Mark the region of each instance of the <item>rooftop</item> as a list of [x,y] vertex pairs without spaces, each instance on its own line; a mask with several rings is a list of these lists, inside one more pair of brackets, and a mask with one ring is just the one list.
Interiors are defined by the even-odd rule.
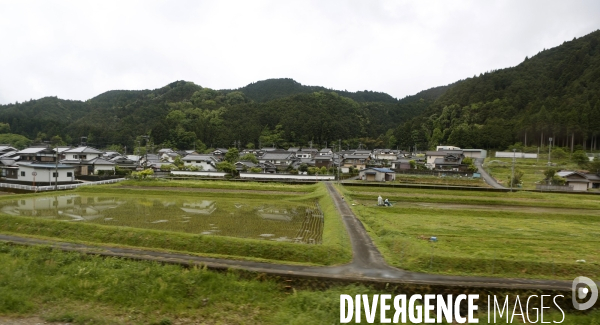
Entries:
[[81,147],[78,147],[62,151],[65,153],[87,153],[98,154],[102,154],[103,152],[97,149],[90,147],[85,146]]

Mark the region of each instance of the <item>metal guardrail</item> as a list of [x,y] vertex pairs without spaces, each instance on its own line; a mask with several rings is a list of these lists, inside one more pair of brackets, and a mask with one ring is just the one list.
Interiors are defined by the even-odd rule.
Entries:
[[17,184],[5,183],[0,183],[0,188],[5,188],[36,192],[48,191],[52,191],[56,189],[59,190],[68,190],[77,188],[81,186],[94,185],[100,185],[114,183],[119,182],[125,180],[125,178],[119,178],[117,179],[113,179],[94,182],[89,182],[77,184],[60,185],[56,186],[53,185],[49,186],[34,186]]

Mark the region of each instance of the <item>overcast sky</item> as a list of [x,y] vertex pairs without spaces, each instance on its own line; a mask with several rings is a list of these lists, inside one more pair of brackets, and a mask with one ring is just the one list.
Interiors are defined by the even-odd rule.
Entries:
[[381,0],[355,1],[147,1],[14,1],[0,0],[0,104],[51,96],[67,99],[86,100],[106,91],[116,89],[155,89],[177,80],[187,80],[202,86],[217,89],[242,87],[249,83],[270,78],[292,78],[303,84],[350,91],[365,90],[382,91],[399,98],[433,87],[443,85],[490,70],[514,66],[545,48],[557,47],[564,41],[583,36],[600,28],[600,1],[522,1],[385,1]]

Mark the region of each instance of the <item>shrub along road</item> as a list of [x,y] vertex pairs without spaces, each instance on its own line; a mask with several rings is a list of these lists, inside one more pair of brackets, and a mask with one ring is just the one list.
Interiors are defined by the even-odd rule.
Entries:
[[38,239],[7,235],[0,235],[0,240],[25,245],[46,245],[67,251],[76,251],[88,254],[128,258],[136,260],[151,260],[166,263],[186,265],[205,265],[209,268],[216,269],[239,269],[281,276],[316,278],[335,280],[406,284],[421,285],[470,287],[483,288],[502,288],[522,290],[548,290],[571,291],[571,281],[563,281],[477,277],[437,275],[404,271],[390,266],[385,262],[380,253],[373,243],[362,224],[356,217],[344,199],[334,187],[332,183],[326,183],[328,191],[332,198],[349,234],[352,245],[353,258],[351,263],[338,266],[324,267],[274,264],[258,262],[211,258],[173,253],[160,252],[142,249],[107,247],[109,246],[95,246]]

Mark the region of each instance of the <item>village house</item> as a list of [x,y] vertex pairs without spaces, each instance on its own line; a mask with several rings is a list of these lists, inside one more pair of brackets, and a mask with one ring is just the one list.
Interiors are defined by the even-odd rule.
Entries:
[[16,183],[40,186],[56,184],[55,179],[60,184],[69,184],[75,182],[75,168],[76,167],[60,163],[58,165],[55,163],[29,162],[17,162],[18,168],[17,178],[8,177],[6,178],[12,180]]
[[331,156],[333,155],[333,151],[329,148],[324,148],[320,150],[319,153],[320,156]]
[[60,162],[63,164],[74,166],[76,176],[84,176],[97,174],[101,171],[110,172],[114,173],[115,167],[116,164],[102,157],[104,153],[101,151],[91,147],[85,146],[80,146],[80,147],[63,150],[61,154],[64,158]]
[[585,173],[573,171],[561,171],[556,174],[565,179],[565,185],[571,187],[573,191],[586,191],[589,189],[600,189],[600,175],[592,173]]
[[352,167],[360,170],[365,169],[368,162],[370,160],[369,155],[365,155],[361,154],[359,155],[352,154],[344,156],[342,164],[342,172],[346,172],[347,173],[350,167]]
[[391,169],[396,170],[407,170],[411,169],[410,163],[411,159],[403,158],[399,159],[398,159],[391,162]]
[[17,153],[20,157],[19,161],[27,161],[34,162],[32,161],[43,162],[54,162],[56,158],[56,152],[51,148],[47,146],[43,146],[41,147],[31,147],[18,151]]
[[300,150],[297,155],[300,154],[304,155],[308,154],[311,156],[307,157],[305,155],[305,158],[311,158],[317,156],[319,152],[319,150],[315,148],[304,148]]
[[367,181],[378,181],[376,182],[395,181],[395,171],[387,168],[367,168],[359,171],[359,179]]
[[217,161],[222,161],[229,150],[224,148],[218,148],[211,153],[211,154],[217,158],[219,160]]
[[17,179],[18,177],[18,165],[16,164],[16,160],[12,159],[4,159],[0,158],[0,177],[6,178],[9,179]]
[[273,165],[269,163],[260,163],[256,164],[252,162],[248,161],[239,161],[235,163],[236,169],[239,172],[246,172],[250,170],[252,168],[259,168],[261,169],[260,173],[276,173],[276,167]]
[[199,168],[203,171],[217,171],[216,165],[220,161],[216,157],[210,154],[192,154],[185,156],[182,160],[185,166],[195,166]]
[[285,151],[281,152],[267,152],[262,156],[258,159],[260,163],[269,163],[275,165],[279,169],[285,169],[293,163],[296,159],[293,153]]
[[117,156],[109,160],[117,165],[119,168],[131,170],[135,170],[137,167],[137,161],[130,159],[126,156]]
[[385,161],[390,162],[398,159],[398,155],[401,153],[397,150],[385,149],[374,149],[371,155],[372,159],[379,161]]
[[314,157],[315,168],[316,167],[321,168],[321,167],[325,167],[328,169],[332,167],[333,167],[334,163],[333,162],[333,155],[319,155]]
[[462,150],[441,150],[437,151],[426,151],[426,167],[430,169],[458,170],[462,168],[462,160],[464,159],[464,155]]
[[64,160],[71,161],[79,160],[81,161],[86,160],[90,160],[95,158],[102,157],[103,152],[94,148],[85,146],[73,148],[64,151],[61,153],[65,156]]
[[5,145],[3,144],[1,145],[0,146],[0,157],[1,157],[7,154],[14,153],[18,152],[19,151],[15,148],[9,145]]
[[175,152],[164,152],[166,153],[159,154],[159,155],[161,162],[164,162],[173,163],[177,157],[181,157],[181,155],[179,153]]

